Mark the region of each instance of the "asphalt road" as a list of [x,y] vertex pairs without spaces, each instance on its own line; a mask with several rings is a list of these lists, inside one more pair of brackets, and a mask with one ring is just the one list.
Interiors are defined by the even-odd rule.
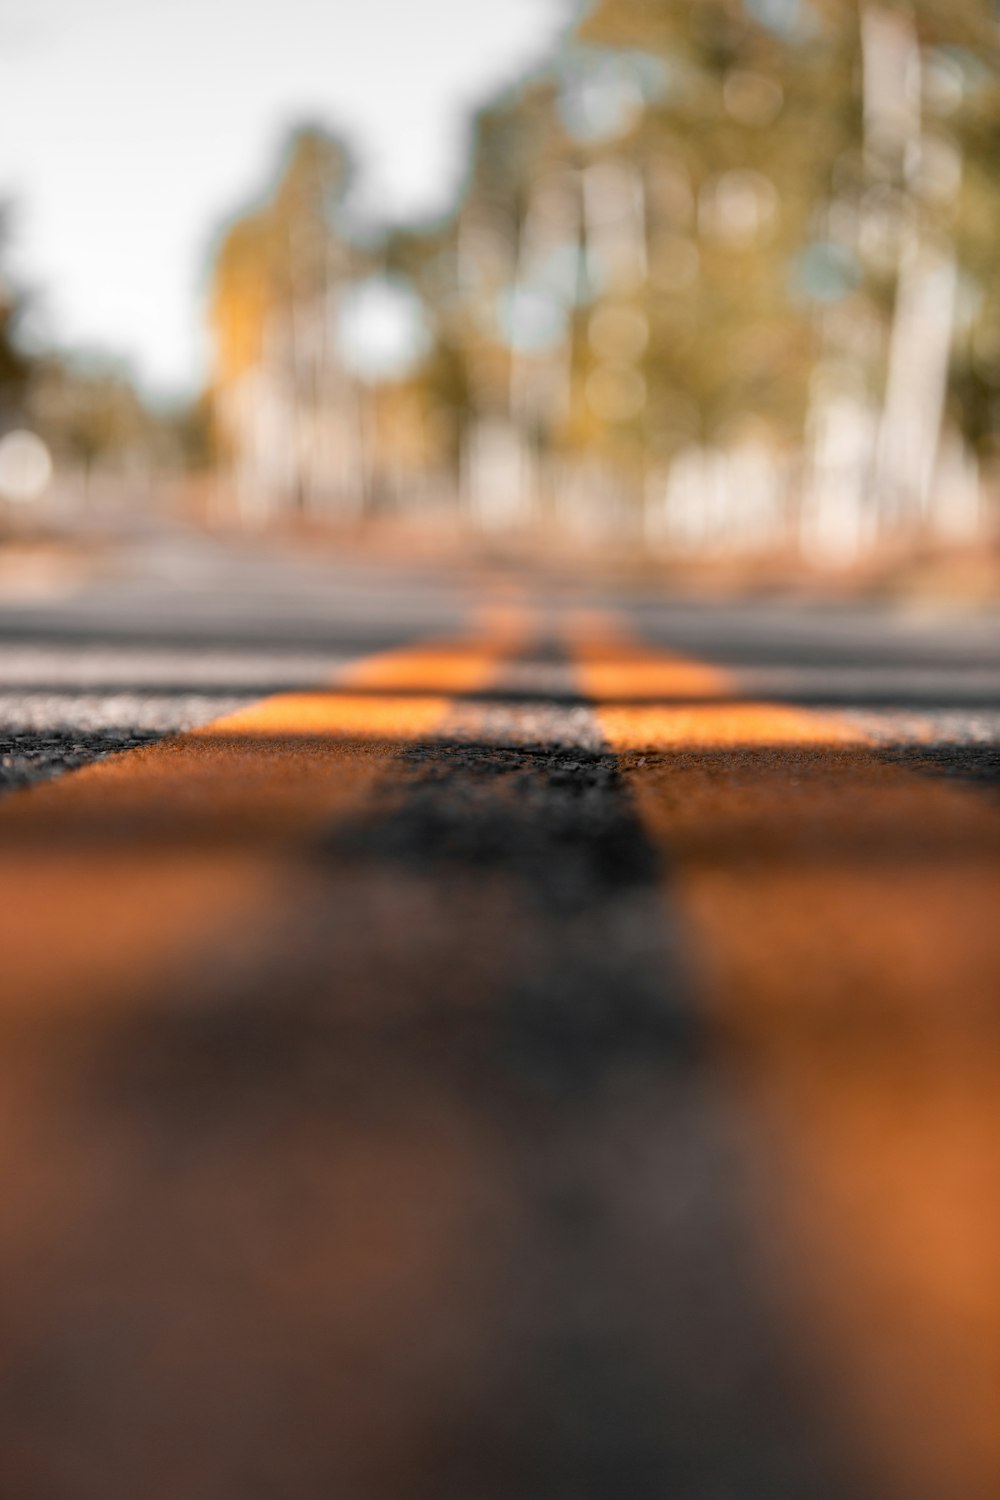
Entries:
[[1000,1491],[1000,921],[1000,618],[940,610],[762,602],[711,606],[524,571],[266,555],[181,533],[138,540],[91,576],[0,605],[0,1184],[0,1495],[25,1500],[733,1500],[995,1500]]

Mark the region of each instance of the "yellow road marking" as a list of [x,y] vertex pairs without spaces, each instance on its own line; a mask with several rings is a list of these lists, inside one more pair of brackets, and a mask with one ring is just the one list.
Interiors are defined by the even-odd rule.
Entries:
[[266,904],[299,839],[368,797],[401,743],[432,735],[443,722],[453,695],[488,685],[501,659],[523,640],[524,619],[491,620],[492,633],[451,647],[437,645],[384,654],[353,665],[324,692],[279,694],[199,730],[116,756],[9,798],[0,807],[0,948],[3,976],[1,1017],[38,1016],[120,999],[183,948],[248,920]]
[[629,636],[612,617],[596,612],[579,612],[572,617],[570,629],[577,656],[586,661],[589,691],[595,701],[615,701],[624,705],[635,699],[672,700],[725,698],[730,694],[731,684],[727,674],[711,665],[646,647]]
[[795,708],[732,702],[683,707],[615,702],[643,696],[635,647],[615,672],[619,636],[600,642],[591,630],[576,638],[580,677],[609,745],[616,751],[645,828],[670,859],[672,903],[679,908],[704,998],[730,1042],[764,1151],[762,1233],[769,1242],[793,1246],[784,1276],[786,1312],[819,1337],[842,1374],[842,1391],[892,1492],[928,1500],[993,1500],[1000,1491],[1000,1423],[997,1419],[1000,1334],[1000,1068],[996,1028],[1000,980],[1000,811],[978,794],[887,766],[851,725]]

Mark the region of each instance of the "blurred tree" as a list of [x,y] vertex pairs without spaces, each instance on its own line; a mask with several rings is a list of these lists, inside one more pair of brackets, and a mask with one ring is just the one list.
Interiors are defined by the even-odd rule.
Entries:
[[149,469],[177,459],[177,443],[168,417],[151,409],[142,399],[126,371],[112,364],[84,366],[51,354],[36,361],[27,407],[32,424],[50,447],[58,460],[88,476],[97,468],[125,472]]
[[212,263],[209,311],[214,350],[211,400],[218,448],[232,466],[243,514],[260,514],[273,504],[289,504],[301,510],[326,503],[335,488],[363,488],[359,443],[358,419],[336,344],[337,298],[366,262],[344,223],[344,201],[351,175],[350,159],[343,142],[321,128],[305,125],[291,134],[274,184],[257,206],[233,219],[223,233]]
[[725,478],[730,455],[753,447],[770,458],[769,496],[756,510],[791,540],[847,553],[884,531],[927,524],[940,453],[958,432],[982,454],[1000,454],[1000,271],[994,248],[1000,201],[995,149],[1000,117],[1000,19],[988,0],[595,0],[552,61],[481,108],[472,125],[465,188],[453,215],[432,226],[397,228],[367,257],[329,226],[340,210],[344,165],[319,132],[298,137],[268,202],[232,225],[219,254],[213,303],[222,383],[266,363],[276,324],[300,385],[313,369],[308,313],[331,286],[379,263],[414,288],[424,302],[433,345],[408,387],[407,412],[421,409],[435,462],[448,461],[469,497],[489,471],[496,490],[521,493],[506,515],[522,518],[556,490],[584,509],[598,489],[616,517],[639,517],[680,461],[684,474],[715,476],[689,485],[688,512],[715,507],[718,536],[737,528],[741,481]]
[[9,238],[9,210],[0,205],[0,427],[14,425],[22,412],[32,373],[32,362],[17,342],[18,326],[25,309],[25,299],[16,289],[4,270],[5,251]]
[[209,318],[214,340],[217,381],[225,385],[262,360],[269,325],[285,320],[292,329],[303,308],[326,295],[333,280],[349,270],[350,252],[339,221],[351,171],[349,155],[341,141],[315,126],[304,126],[293,134],[284,152],[276,182],[261,204],[236,216],[225,229],[212,259]]

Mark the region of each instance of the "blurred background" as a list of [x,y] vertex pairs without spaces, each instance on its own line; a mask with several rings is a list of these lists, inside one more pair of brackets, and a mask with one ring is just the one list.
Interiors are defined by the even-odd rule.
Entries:
[[458,0],[318,6],[307,0],[232,3],[0,0],[0,544],[102,536],[164,518],[253,535],[290,533],[634,562],[698,580],[935,578],[973,598],[1000,594],[1000,262],[995,249],[1000,217],[1000,22],[991,0],[510,0],[476,8]]

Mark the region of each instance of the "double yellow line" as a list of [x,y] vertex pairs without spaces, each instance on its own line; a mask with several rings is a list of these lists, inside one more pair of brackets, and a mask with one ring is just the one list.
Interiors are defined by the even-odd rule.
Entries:
[[[851,724],[796,708],[741,701],[736,681],[715,667],[645,648],[611,622],[584,618],[567,632],[576,672],[648,835],[665,856],[670,903],[680,914],[702,1003],[715,1024],[720,1069],[741,1098],[763,1250],[774,1259],[776,1308],[839,1374],[839,1398],[868,1443],[873,1469],[910,1500],[994,1500],[1000,1489],[997,1353],[1000,1348],[1000,919],[1000,809],[971,792],[889,767]],[[399,746],[441,734],[456,697],[488,688],[529,638],[524,618],[492,619],[467,640],[373,657],[345,671],[324,691],[276,696],[198,731],[108,759],[0,805],[0,1023],[29,1023],[129,1004],[187,951],[239,937],[270,908],[310,834],[369,803],[390,775]]]

